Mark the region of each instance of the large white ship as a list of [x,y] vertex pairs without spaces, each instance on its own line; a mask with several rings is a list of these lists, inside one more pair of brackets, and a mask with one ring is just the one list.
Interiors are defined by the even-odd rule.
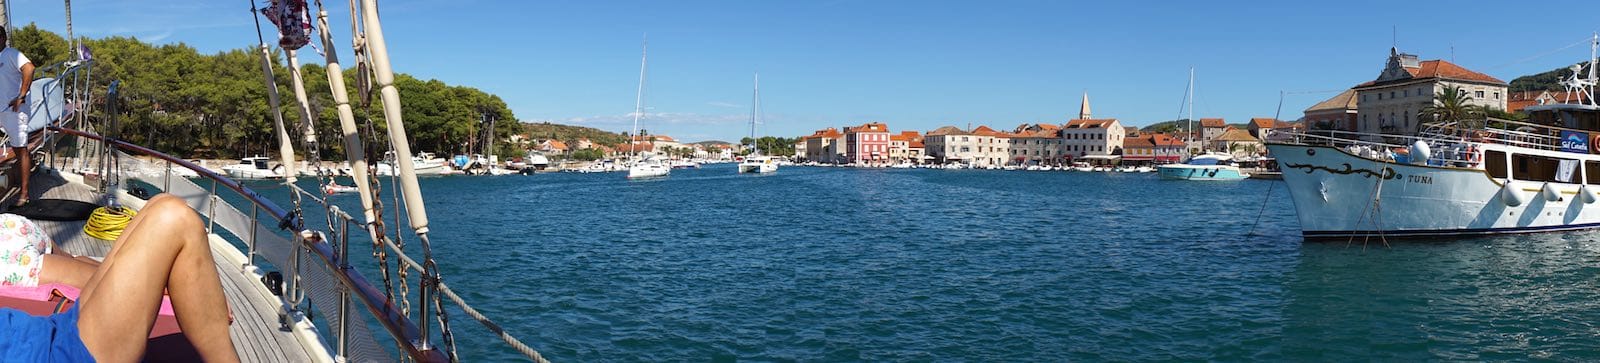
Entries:
[[[1594,101],[1597,79],[1592,49],[1590,66],[1575,66],[1563,83],[1571,94],[1580,95],[1570,102],[1527,107],[1529,119],[1522,121],[1492,119],[1475,126],[1450,121],[1428,125],[1416,136],[1382,135],[1340,131],[1316,131],[1294,134],[1293,141],[1267,143],[1267,147],[1280,165],[1306,239],[1364,236],[1410,237],[1476,235],[1577,230],[1600,227],[1600,121],[1600,108]],[[1592,48],[1600,47],[1600,36],[1591,40]]]

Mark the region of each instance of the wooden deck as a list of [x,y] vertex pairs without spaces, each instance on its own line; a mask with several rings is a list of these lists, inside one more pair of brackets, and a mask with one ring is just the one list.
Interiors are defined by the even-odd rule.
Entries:
[[[231,338],[243,362],[310,362],[328,360],[326,353],[311,354],[325,351],[320,347],[307,347],[294,332],[280,328],[279,320],[280,300],[270,294],[253,275],[242,270],[242,255],[217,235],[212,234],[214,256],[229,307],[235,319],[230,328]],[[39,226],[47,231],[64,250],[75,255],[103,257],[109,250],[112,243],[86,236],[82,231],[85,221],[67,222],[35,221]],[[42,168],[32,176],[30,194],[33,200],[46,199],[67,199],[96,203],[101,197],[93,188],[85,184],[69,182],[51,170]],[[130,205],[141,204],[136,201],[128,201]]]

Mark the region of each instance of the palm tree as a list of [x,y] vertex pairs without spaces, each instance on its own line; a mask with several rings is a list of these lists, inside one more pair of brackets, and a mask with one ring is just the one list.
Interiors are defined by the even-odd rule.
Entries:
[[1481,107],[1469,104],[1470,98],[1467,92],[1459,87],[1444,87],[1434,98],[1434,103],[1422,108],[1418,115],[1419,119],[1449,122],[1457,122],[1465,129],[1483,128],[1484,114]]

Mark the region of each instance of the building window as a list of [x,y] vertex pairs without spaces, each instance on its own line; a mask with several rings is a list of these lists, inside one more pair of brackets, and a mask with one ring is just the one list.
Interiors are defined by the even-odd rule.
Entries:
[[1395,96],[1395,92],[1393,91],[1391,91],[1389,95],[1389,96],[1391,99],[1396,98]]
[[1500,93],[1498,92],[1494,92],[1493,94],[1493,98],[1497,100],[1500,99]]
[[1380,100],[1384,99],[1383,98],[1383,94],[1382,93],[1378,93],[1377,95],[1377,99]]
[[1481,91],[1475,91],[1475,98],[1484,98],[1485,94],[1485,92],[1480,90]]

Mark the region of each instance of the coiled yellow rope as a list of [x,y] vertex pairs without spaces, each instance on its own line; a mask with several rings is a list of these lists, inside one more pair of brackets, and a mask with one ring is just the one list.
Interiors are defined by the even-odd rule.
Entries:
[[99,239],[109,241],[114,241],[119,237],[136,213],[133,209],[126,207],[119,207],[115,209],[110,209],[106,207],[99,207],[93,211],[84,228],[85,235]]

